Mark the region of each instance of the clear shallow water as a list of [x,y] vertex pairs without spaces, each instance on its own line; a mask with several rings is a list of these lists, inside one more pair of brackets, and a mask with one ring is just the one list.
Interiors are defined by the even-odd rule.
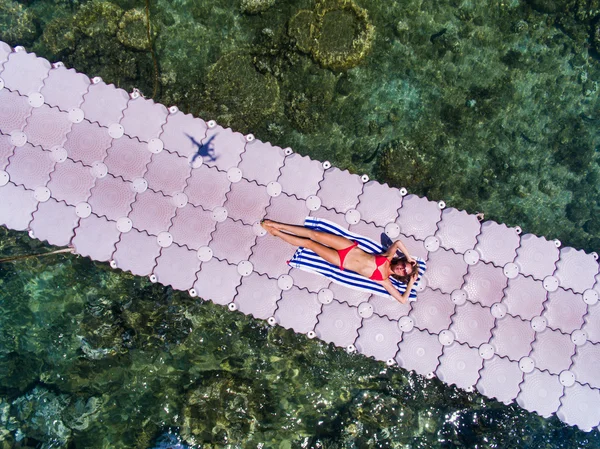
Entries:
[[[39,54],[128,89],[135,86],[156,99],[278,144],[349,169],[472,212],[483,211],[491,218],[589,250],[598,250],[599,167],[597,158],[598,60],[594,45],[595,2],[435,2],[357,3],[368,11],[368,20],[350,6],[323,23],[318,48],[305,43],[302,24],[330,4],[277,1],[261,14],[242,13],[240,2],[150,2],[152,52],[148,50],[145,4],[133,1],[99,2],[1,2],[0,38],[14,45],[23,44]],[[214,306],[81,258],[65,255],[0,264],[0,438],[4,447],[150,447],[169,429],[197,447],[444,447],[600,448],[598,431],[587,434],[512,406],[506,406],[342,351]],[[1,256],[42,252],[49,248],[23,234],[1,231]],[[346,51],[358,35],[361,55],[347,54],[336,64],[330,55]],[[356,30],[349,38],[343,30]]]

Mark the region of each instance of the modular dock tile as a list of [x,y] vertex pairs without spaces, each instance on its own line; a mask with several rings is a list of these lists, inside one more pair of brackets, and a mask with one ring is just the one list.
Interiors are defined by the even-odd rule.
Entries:
[[78,254],[89,257],[94,260],[105,262],[111,260],[116,248],[116,243],[120,240],[121,234],[117,228],[116,223],[108,220],[104,217],[99,217],[92,213],[89,217],[80,220],[79,226],[75,230],[75,235],[71,243]]
[[54,168],[55,163],[51,158],[49,152],[45,151],[40,147],[35,147],[28,143],[22,147],[16,148],[13,155],[9,158],[9,164],[6,170],[10,177],[11,181],[18,185],[22,185],[30,190],[34,190],[38,187],[46,186],[50,178],[50,174]]
[[186,180],[190,177],[192,169],[187,159],[166,151],[161,151],[159,154],[152,154],[150,163],[146,167],[147,171],[142,175],[148,184],[148,188],[156,192],[161,192],[165,195],[174,195],[175,193],[182,192],[186,187]]
[[519,276],[508,280],[508,285],[504,292],[504,298],[502,302],[507,308],[507,310],[510,315],[519,317],[524,320],[530,320],[536,316],[541,315],[544,307],[543,305],[547,298],[547,292],[541,283],[536,281],[530,277]]
[[237,294],[234,302],[242,313],[253,316],[254,318],[266,320],[273,316],[277,307],[277,303],[281,297],[282,291],[278,286],[277,281],[266,276],[254,272],[247,276],[241,278],[241,284],[237,289]]
[[[117,139],[114,139],[107,150],[107,155],[103,162],[107,167],[110,173],[115,176],[119,176],[128,181],[132,181],[145,175],[147,165],[150,163],[152,155],[147,148],[147,144],[140,142],[136,139],[132,139],[126,136],[123,136]],[[108,134],[104,128],[99,128],[104,130]]]
[[560,258],[556,264],[557,269],[555,275],[563,289],[571,289],[577,293],[583,293],[584,291],[593,287],[595,283],[595,277],[598,273],[598,264],[593,255],[587,254],[581,250],[576,250],[573,248],[568,247],[560,249]]
[[598,379],[598,374],[600,371],[600,344],[594,344],[590,342],[586,342],[586,343],[576,348],[576,353],[573,359],[573,365],[569,370],[574,374],[577,381],[582,384],[589,384],[592,388],[600,389],[600,379]]
[[594,343],[600,343],[600,307],[597,302],[597,304],[588,308],[588,314],[584,317],[585,323],[581,330],[586,332],[588,340]]
[[3,80],[6,87],[13,91],[18,91],[22,96],[27,96],[33,93],[39,93],[50,70],[51,66],[47,60],[38,57],[33,53],[28,53],[24,51],[17,51],[9,54],[8,59],[4,64],[0,75]]
[[408,370],[413,370],[417,373],[424,376],[430,376],[435,372],[439,364],[439,357],[441,356],[443,347],[439,341],[437,335],[433,335],[425,331],[415,328],[409,332],[402,333],[402,340],[399,345],[399,351],[396,356],[396,360],[401,367]]
[[428,261],[429,251],[425,248],[424,241],[415,239],[415,238],[401,234],[393,240],[401,239],[411,255],[411,256],[415,257],[419,257]]
[[293,195],[300,199],[306,200],[310,195],[316,195],[319,188],[319,184],[322,180],[324,175],[324,168],[320,162],[312,160],[308,156],[303,156],[294,153],[286,158],[283,166],[280,170],[281,174],[278,181],[288,195]]
[[438,222],[438,229],[435,235],[439,239],[441,247],[460,253],[464,253],[469,250],[474,248],[477,243],[477,238],[481,229],[481,225],[475,216],[467,214],[465,211],[460,211],[453,208],[443,209],[441,216],[441,221]]
[[496,354],[514,361],[518,361],[523,357],[529,356],[531,350],[531,346],[535,338],[535,333],[529,321],[526,321],[507,315],[504,318],[496,320],[495,326],[492,330],[492,336],[490,343],[494,348]]
[[270,202],[271,198],[267,192],[267,189],[263,186],[259,186],[242,178],[239,182],[232,183],[230,190],[226,195],[226,207],[228,211],[228,216],[235,220],[241,221],[245,224],[250,226],[260,221],[265,215],[265,211]]
[[71,129],[72,124],[67,113],[61,111],[56,108],[53,109],[45,104],[37,108],[34,108],[27,120],[27,124],[23,130],[27,137],[28,142],[34,145],[39,145],[45,149],[49,150],[56,146],[62,147],[66,140],[67,135]]
[[560,420],[570,425],[576,425],[581,429],[585,431],[589,431],[600,424],[600,407],[597,406],[600,401],[600,391],[585,385],[576,384],[565,389],[565,394],[561,399],[561,405],[556,413]]
[[249,259],[257,273],[268,275],[269,277],[276,278],[289,272],[290,268],[286,261],[290,260],[295,252],[295,248],[279,239],[267,234],[267,235],[257,237],[255,246],[252,247],[252,254]]
[[14,150],[16,147],[12,145],[10,140],[10,136],[6,135],[0,134],[0,169],[6,170],[10,158],[13,154]]
[[32,109],[26,97],[20,95],[16,92],[12,92],[7,89],[2,89],[0,92],[0,129],[4,130],[9,133],[16,130],[21,130],[25,127],[27,118],[31,113]]
[[477,244],[474,249],[480,254],[482,260],[494,264],[495,266],[502,267],[508,263],[514,262],[520,242],[520,238],[516,229],[507,227],[505,224],[499,224],[492,221],[487,221],[481,224],[481,232],[477,237]]
[[392,223],[396,221],[398,217],[398,210],[402,205],[402,201],[403,197],[399,189],[389,187],[387,184],[381,184],[375,181],[369,181],[364,185],[362,194],[359,197],[359,203],[356,209],[358,210],[365,221],[371,222],[380,227],[385,227],[388,223]]
[[344,227],[348,227],[348,224],[346,220],[345,215],[334,210],[322,207],[315,211],[311,210],[309,215],[312,217],[325,219],[333,222],[339,225]]
[[511,404],[520,392],[519,386],[523,380],[523,373],[519,367],[519,363],[500,357],[492,357],[491,359],[483,361],[483,368],[480,372],[480,378],[476,385],[477,390],[486,396],[494,398],[506,404]]
[[369,318],[363,319],[362,326],[358,331],[359,336],[355,344],[358,351],[363,354],[374,357],[375,359],[385,361],[394,359],[398,351],[398,344],[402,339],[402,333],[399,328],[397,322],[384,317],[379,317],[378,315],[374,315]]
[[33,214],[33,219],[29,225],[35,237],[40,240],[45,241],[52,245],[61,246],[65,246],[69,245],[74,234],[74,229],[79,225],[79,218],[75,212],[75,207],[67,205],[50,198],[45,202],[40,202],[37,209]]
[[537,336],[532,345],[532,350],[530,357],[534,360],[536,369],[546,370],[553,374],[559,374],[564,370],[568,370],[572,364],[571,358],[575,352],[575,345],[571,340],[570,336],[554,330],[547,328]]
[[370,293],[354,289],[352,289],[336,283],[332,283],[332,284],[329,288],[333,293],[335,299],[340,302],[347,303],[348,305],[356,307],[360,304],[368,301],[371,296]]
[[263,142],[259,140],[254,140],[246,145],[245,151],[241,156],[241,161],[238,167],[241,171],[244,178],[265,186],[279,178],[281,168],[284,164],[284,160],[286,155],[284,150],[267,142]]
[[328,304],[323,305],[321,314],[318,317],[319,321],[315,329],[316,336],[324,341],[334,344],[339,347],[345,347],[354,344],[358,334],[358,330],[361,325],[361,320],[356,307],[352,307],[345,303],[341,303],[335,300]]
[[415,195],[408,195],[403,198],[402,205],[398,212],[399,216],[396,222],[400,227],[401,232],[407,236],[411,236],[419,240],[424,240],[428,237],[433,235],[437,232],[438,223],[441,219],[441,211],[437,203],[430,201],[425,198],[420,198]]
[[1,41],[0,42],[0,68],[2,68],[2,65],[7,61],[8,57],[12,52],[13,51],[11,47],[7,44]]
[[109,174],[103,178],[97,179],[95,185],[91,190],[88,202],[95,214],[99,216],[104,216],[109,219],[116,222],[119,218],[128,216],[131,210],[133,204],[136,199],[136,194],[132,189],[130,183],[124,181],[120,178],[116,178]]
[[136,137],[141,141],[148,142],[159,137],[162,132],[162,128],[166,121],[168,112],[165,106],[155,103],[151,100],[139,96],[129,100],[126,107],[123,112],[123,116],[120,121],[120,125],[124,128],[124,133],[130,137]]
[[547,276],[552,275],[555,271],[556,267],[555,265],[559,257],[559,250],[554,241],[549,241],[544,238],[529,234],[521,236],[521,244],[517,251],[517,255],[515,262],[519,267],[522,274],[527,276],[531,276],[537,280],[542,280]]
[[222,206],[225,202],[227,193],[230,189],[231,184],[227,177],[226,173],[204,165],[192,170],[191,175],[187,180],[187,185],[183,192],[187,195],[188,201],[194,205],[211,211],[216,207]]
[[166,122],[163,126],[162,134],[160,134],[160,139],[164,144],[164,148],[170,152],[176,153],[180,156],[191,159],[192,156],[197,153],[199,145],[206,135],[207,125],[202,119],[196,118],[190,114],[186,114],[176,109],[170,108],[173,112],[167,116]]
[[468,267],[461,254],[459,254],[439,248],[437,251],[429,254],[427,264],[428,267],[424,277],[427,279],[427,286],[431,288],[440,290],[445,293],[449,294],[453,291],[461,288],[464,282],[464,277],[467,273]]
[[467,345],[455,342],[450,345],[444,347],[440,359],[440,363],[435,373],[438,378],[444,382],[451,385],[453,384],[460,388],[469,389],[475,385],[479,378],[479,372],[483,365],[483,360],[480,356],[478,350]]
[[304,270],[293,268],[289,272],[289,274],[292,278],[295,286],[301,289],[306,289],[310,292],[317,293],[322,289],[330,287],[331,282],[329,279],[323,276],[317,276],[313,273]]
[[129,95],[123,89],[117,88],[113,84],[108,85],[101,81],[91,84],[87,92],[84,96],[84,101],[81,106],[81,109],[84,113],[85,118],[91,122],[98,122],[100,125],[108,128],[111,125],[119,123],[122,117],[123,111],[127,106],[129,99]]
[[[101,127],[96,123],[91,123],[85,120],[79,123],[74,123],[66,137],[66,141],[63,146],[69,158],[75,161],[81,162],[85,165],[91,166],[95,162],[103,162],[107,156],[108,149],[111,147],[112,139],[105,128]],[[112,174],[117,174],[112,170],[110,170]]]
[[416,327],[422,330],[426,330],[430,333],[435,334],[439,334],[442,330],[449,329],[452,322],[452,315],[454,315],[456,306],[451,300],[450,295],[441,292],[437,290],[426,289],[418,294],[418,300],[412,304],[412,309],[409,316],[412,318]]
[[285,193],[282,193],[278,196],[270,198],[270,202],[265,211],[265,217],[277,221],[285,223],[302,223],[309,212],[305,200],[298,199],[294,196],[290,196]]
[[397,320],[404,316],[408,316],[411,310],[413,303],[409,302],[402,304],[393,298],[374,295],[370,297],[368,302],[373,308],[374,313],[380,316],[385,317],[391,320]]
[[337,213],[345,214],[348,210],[355,209],[358,204],[358,198],[362,193],[363,187],[363,183],[360,177],[346,171],[342,171],[336,168],[332,168],[325,171],[323,179],[320,184],[317,195],[321,200],[323,206],[329,209],[334,209]]
[[548,292],[548,300],[544,303],[545,309],[542,315],[547,321],[547,325],[551,328],[569,334],[583,326],[584,322],[583,318],[587,312],[587,306],[583,300],[582,295],[576,294],[571,291],[566,291],[559,287],[555,292]]
[[473,347],[478,347],[484,343],[488,343],[491,337],[491,330],[494,326],[495,320],[489,309],[475,303],[467,302],[464,304],[456,307],[456,312],[452,317],[452,324],[449,329],[453,332],[457,341]]
[[217,223],[212,216],[212,212],[203,210],[202,208],[187,204],[185,207],[177,209],[175,217],[172,220],[172,225],[168,230],[177,244],[186,246],[191,249],[197,250],[204,246],[208,246],[211,239],[211,235],[216,228]]
[[48,77],[44,80],[44,84],[40,92],[44,98],[44,102],[51,106],[56,107],[63,111],[68,111],[75,108],[79,108],[83,102],[83,97],[87,92],[91,83],[89,78],[85,75],[77,72],[73,69],[68,69],[63,66],[58,66],[49,71]]
[[197,252],[178,245],[174,243],[169,246],[161,249],[160,255],[156,260],[156,265],[153,272],[158,282],[164,285],[169,285],[178,290],[189,290],[195,284],[197,273],[200,268],[200,260],[198,259]]
[[[600,305],[600,275],[596,254],[560,247],[560,242],[530,235],[520,236],[520,229],[491,222],[480,223],[475,216],[429,201],[349,173],[232,131],[145,99],[87,77],[21,51],[15,52],[0,42],[0,66],[5,88],[0,89],[0,223],[57,245],[72,245],[77,253],[181,290],[275,323],[373,357],[464,388],[476,387],[484,394],[507,403],[516,398],[520,406],[547,416],[556,412],[561,420],[588,430],[600,422]],[[401,238],[412,255],[426,259],[429,267],[419,288],[418,301],[401,304],[391,298],[361,293],[333,283],[325,277],[290,268],[285,262],[291,258],[296,248],[267,234],[257,223],[263,217],[300,224],[306,215],[328,219],[374,240]],[[199,149],[202,153],[201,161],[190,162]]]
[[558,376],[535,369],[530,373],[524,374],[524,380],[520,387],[520,392],[515,401],[523,408],[531,412],[535,412],[544,417],[549,418],[560,406],[560,398],[563,396],[564,388],[560,381]]
[[193,286],[198,296],[205,299],[221,305],[226,305],[232,302],[237,292],[237,289],[241,282],[242,277],[238,272],[237,266],[229,264],[225,261],[221,261],[215,258],[206,262],[202,262],[196,281]]
[[245,260],[249,259],[252,253],[252,248],[256,241],[257,237],[252,227],[246,225],[241,222],[229,218],[216,224],[216,229],[212,234],[210,246],[215,257],[221,260],[226,260],[231,264],[236,265]]
[[347,222],[345,226],[347,226],[349,230],[353,232],[371,239],[381,244],[382,242],[382,235],[385,234],[384,228],[379,227],[373,223],[368,223],[362,220],[361,219],[358,223],[349,225]]
[[89,197],[91,188],[95,185],[95,179],[91,172],[90,167],[85,166],[78,162],[74,162],[67,158],[64,162],[56,164],[54,170],[50,175],[50,180],[47,186],[50,191],[53,198],[64,201],[68,204],[73,206],[86,201]]
[[214,149],[214,160],[209,157],[203,157],[203,163],[211,167],[214,167],[222,171],[227,172],[230,168],[237,167],[241,159],[241,154],[245,151],[246,140],[242,134],[233,131],[229,128],[225,129],[218,125],[216,127],[207,129],[206,135],[201,144],[206,144],[214,135],[214,139],[211,142]]
[[274,316],[278,324],[288,329],[292,329],[296,332],[305,334],[313,330],[318,320],[318,316],[321,312],[322,305],[318,300],[316,294],[301,290],[293,286],[290,290],[282,291],[282,296],[278,303],[278,307]]
[[149,276],[152,272],[156,264],[156,259],[160,253],[160,247],[155,236],[149,235],[145,232],[141,232],[132,228],[129,232],[122,234],[120,239],[116,245],[116,250],[112,257],[118,268],[130,272],[135,275],[144,276]]
[[468,300],[479,303],[483,306],[490,307],[495,303],[500,302],[503,297],[503,290],[507,287],[508,279],[503,272],[503,270],[491,264],[480,261],[474,265],[469,266],[467,275],[465,277],[465,283],[462,289],[466,291],[468,296]]
[[168,230],[171,225],[171,220],[174,218],[177,208],[171,197],[167,197],[160,193],[156,193],[150,190],[144,192],[136,195],[131,211],[128,216],[133,223],[133,227],[141,231],[145,231],[150,234],[156,236],[160,233]]

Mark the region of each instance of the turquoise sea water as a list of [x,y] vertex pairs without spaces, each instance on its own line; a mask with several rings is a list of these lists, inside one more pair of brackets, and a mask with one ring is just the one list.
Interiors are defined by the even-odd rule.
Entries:
[[[125,88],[137,87],[148,97],[231,127],[334,165],[473,212],[484,211],[488,217],[592,252],[600,247],[600,168],[598,164],[599,3],[594,0],[384,2],[249,0],[207,1],[0,1],[0,39]],[[455,448],[600,448],[600,432],[585,433],[549,419],[378,363],[249,318],[76,256],[58,255],[0,263],[0,447],[87,448],[151,448],[170,435],[180,435],[183,444],[201,448]],[[18,233],[0,230],[0,256],[43,253],[51,248]]]

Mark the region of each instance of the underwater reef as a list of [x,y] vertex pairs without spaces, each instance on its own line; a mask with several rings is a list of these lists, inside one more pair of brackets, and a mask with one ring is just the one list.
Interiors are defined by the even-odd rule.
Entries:
[[[392,185],[507,224],[588,251],[600,250],[600,168],[598,151],[600,60],[600,0],[419,1],[309,0],[152,0],[0,1],[0,39],[131,91],[135,87],[148,97],[278,145]],[[175,445],[203,448],[396,448],[500,447],[505,448],[592,448],[600,446],[600,433],[583,433],[559,422],[415,375],[266,324],[74,255],[57,255],[0,264],[0,448],[145,448]],[[0,227],[0,257],[50,251],[50,246]]]
[[368,17],[367,11],[359,7],[351,0],[321,0],[316,3],[314,11],[308,10],[300,10],[290,20],[288,31],[291,38],[295,40],[298,48],[303,52],[311,54],[314,60],[323,67],[339,71],[345,71],[360,64],[371,48],[375,30]]

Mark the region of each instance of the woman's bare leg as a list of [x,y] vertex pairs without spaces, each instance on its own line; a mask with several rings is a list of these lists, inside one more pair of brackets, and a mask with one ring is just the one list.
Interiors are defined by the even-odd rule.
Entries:
[[288,243],[297,247],[304,247],[313,251],[326,261],[339,266],[340,260],[338,253],[336,250],[321,244],[309,238],[296,236],[279,230],[267,225],[266,228],[271,228],[269,231],[270,234],[280,238]]
[[278,230],[284,231],[301,237],[308,238],[314,241],[337,250],[347,248],[353,245],[352,241],[344,237],[329,233],[315,230],[302,226],[286,224],[270,220],[266,220],[262,223],[267,226],[270,226]]
[[264,220],[262,225],[270,226],[278,230],[282,230],[295,235],[308,238],[312,238],[310,236],[313,230],[308,228],[304,226],[287,224],[271,220]]

